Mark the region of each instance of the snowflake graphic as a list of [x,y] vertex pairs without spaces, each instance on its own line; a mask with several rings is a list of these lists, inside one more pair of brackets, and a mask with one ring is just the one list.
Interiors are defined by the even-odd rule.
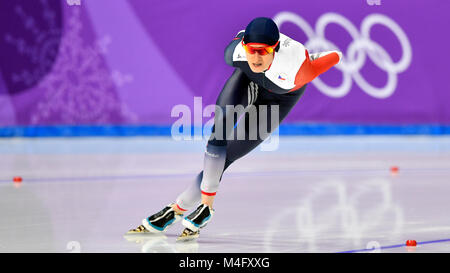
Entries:
[[79,0],[66,0],[66,1],[69,6],[78,5],[78,6],[81,5],[81,1]]
[[27,88],[32,86],[38,82],[50,69],[57,55],[61,33],[61,28],[58,26],[55,12],[49,6],[47,0],[40,0],[42,8],[42,16],[48,28],[43,29],[39,28],[35,19],[26,13],[22,7],[18,5],[15,6],[14,11],[17,15],[19,19],[23,22],[25,29],[31,33],[33,38],[33,44],[27,43],[23,37],[16,37],[7,32],[4,37],[5,42],[15,47],[18,53],[25,56],[29,60],[33,67],[31,70],[25,69],[18,73],[12,73],[11,77],[13,84],[22,84]]
[[[114,69],[111,73],[112,80],[113,80],[116,86],[121,87],[128,83],[135,81],[133,75],[129,74],[125,74],[118,70]],[[108,54],[109,50],[108,48],[112,42],[112,38],[108,34],[97,40],[97,46],[98,48],[100,53],[106,56]]]
[[[115,92],[114,79],[101,59],[105,49],[94,45],[86,45],[80,35],[83,27],[80,18],[81,7],[72,6],[68,10],[67,31],[62,38],[57,58],[50,73],[37,85],[42,91],[43,97],[37,104],[36,110],[31,117],[31,124],[65,123],[78,124],[133,123],[137,122],[137,116],[128,109],[120,100]],[[130,82],[133,79],[127,78]],[[127,82],[122,80],[123,84]]]

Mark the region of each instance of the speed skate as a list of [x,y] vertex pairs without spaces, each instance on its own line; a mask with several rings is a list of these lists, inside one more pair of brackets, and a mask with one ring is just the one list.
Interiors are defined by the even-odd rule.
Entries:
[[156,233],[160,233],[164,232],[171,226],[182,219],[183,215],[176,213],[172,206],[174,204],[169,204],[160,211],[156,213],[145,219],[143,219],[141,225],[134,229],[129,230],[126,234],[137,234]]
[[182,233],[177,239],[178,242],[183,242],[190,241],[194,240],[198,238],[200,233],[200,230],[194,231],[190,230],[189,228],[185,228]]
[[205,227],[211,219],[214,214],[214,209],[205,204],[201,204],[194,212],[187,216],[183,219],[182,223],[185,228],[182,233],[177,239],[177,241],[187,241],[195,239],[199,237],[199,233],[201,228]]

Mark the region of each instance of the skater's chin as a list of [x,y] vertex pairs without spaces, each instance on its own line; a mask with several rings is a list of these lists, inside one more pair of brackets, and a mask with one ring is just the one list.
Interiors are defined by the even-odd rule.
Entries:
[[261,73],[265,71],[265,65],[264,67],[262,63],[250,63],[250,67],[252,71],[252,72],[257,73]]

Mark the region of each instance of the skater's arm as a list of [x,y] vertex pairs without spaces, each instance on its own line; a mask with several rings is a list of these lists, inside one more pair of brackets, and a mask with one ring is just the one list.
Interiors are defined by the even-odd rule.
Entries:
[[318,53],[309,55],[308,51],[306,49],[305,52],[306,58],[296,75],[295,83],[296,87],[292,90],[295,90],[306,84],[310,82],[318,76],[325,72],[335,65],[339,63],[342,57],[342,53],[338,51],[331,51]]
[[[318,75],[319,75],[325,72],[330,68],[335,65],[339,63],[342,57],[342,53],[338,51],[330,51],[326,52],[322,52],[309,55],[311,63],[314,69]],[[306,50],[306,56],[308,56],[308,52]]]
[[239,32],[228,45],[225,49],[225,61],[228,65],[233,66],[233,54],[236,47],[241,41],[244,35],[245,30],[243,30]]

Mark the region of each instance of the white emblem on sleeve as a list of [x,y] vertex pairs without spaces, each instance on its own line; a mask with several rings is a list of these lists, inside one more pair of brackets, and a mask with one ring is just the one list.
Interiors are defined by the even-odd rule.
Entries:
[[236,47],[233,53],[233,60],[234,62],[239,61],[247,61],[246,56],[245,50],[240,42]]

